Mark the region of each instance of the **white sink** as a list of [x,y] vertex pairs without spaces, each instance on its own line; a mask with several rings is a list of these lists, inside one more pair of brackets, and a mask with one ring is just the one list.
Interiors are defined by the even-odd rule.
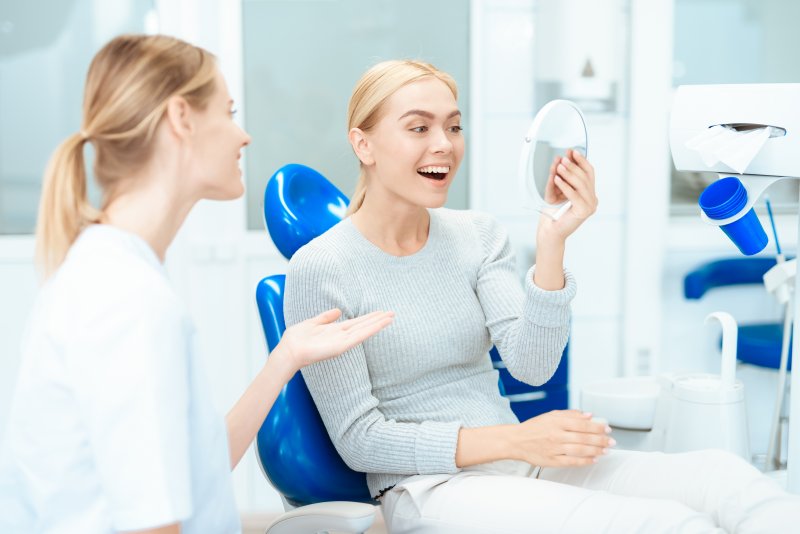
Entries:
[[606,419],[611,427],[638,430],[648,430],[652,429],[656,411],[656,407],[661,388],[656,377],[623,377],[585,385],[581,391],[581,410],[591,412],[594,416]]

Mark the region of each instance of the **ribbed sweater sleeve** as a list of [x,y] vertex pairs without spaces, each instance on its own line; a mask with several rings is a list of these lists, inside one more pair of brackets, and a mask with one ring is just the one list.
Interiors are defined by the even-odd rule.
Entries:
[[477,293],[486,318],[486,325],[492,341],[513,377],[521,381],[533,385],[542,385],[553,375],[559,363],[561,354],[568,339],[570,310],[569,305],[576,292],[575,278],[565,270],[565,288],[555,291],[542,290],[533,283],[534,266],[527,272],[524,283],[524,295],[519,288],[513,253],[507,233],[494,219],[486,215],[477,214],[474,219],[483,250],[483,261],[478,270]]
[[[374,395],[363,346],[359,345],[338,357],[311,365],[301,371],[335,447],[347,465],[354,470],[371,473],[390,473],[402,475],[444,473],[456,473],[455,454],[460,422],[400,422],[387,419],[379,409],[379,401]],[[287,327],[332,308],[339,308],[343,313],[341,321],[354,316],[350,301],[357,289],[353,281],[357,273],[348,272],[346,259],[340,259],[321,247],[306,246],[295,254],[290,263],[287,273],[284,306]]]

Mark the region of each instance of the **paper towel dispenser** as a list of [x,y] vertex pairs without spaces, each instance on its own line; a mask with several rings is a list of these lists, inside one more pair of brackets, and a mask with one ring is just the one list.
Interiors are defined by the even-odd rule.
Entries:
[[682,171],[704,171],[728,174],[736,171],[720,161],[708,166],[699,153],[685,145],[707,129],[717,126],[723,126],[740,132],[769,127],[769,137],[753,160],[747,166],[746,173],[752,175],[800,177],[800,83],[777,84],[686,85],[676,88],[670,120],[670,144],[675,167]]

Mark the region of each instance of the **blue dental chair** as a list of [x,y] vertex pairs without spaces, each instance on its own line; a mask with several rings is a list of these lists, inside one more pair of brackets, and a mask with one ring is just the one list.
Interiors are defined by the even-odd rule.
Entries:
[[[376,504],[368,493],[365,474],[356,472],[347,467],[333,446],[301,374],[298,372],[281,391],[256,437],[256,454],[264,474],[281,495],[287,512],[267,529],[268,534],[300,534],[328,531],[364,532],[373,524]],[[280,168],[268,182],[264,196],[264,220],[276,247],[288,259],[302,246],[341,220],[346,213],[348,199],[319,173],[303,165],[291,164]],[[256,289],[256,300],[266,341],[270,352],[277,346],[285,329],[283,305],[285,275],[272,275],[261,280]]]
[[[256,450],[259,463],[266,477],[282,496],[287,512],[267,529],[267,534],[312,533],[328,530],[362,532],[368,529],[373,522],[376,502],[368,492],[365,474],[351,470],[339,456],[329,437],[302,376],[299,371],[282,390],[257,435]],[[333,226],[344,218],[349,201],[339,190],[317,171],[299,164],[289,164],[279,169],[270,179],[264,192],[264,220],[270,235],[279,251],[288,259],[301,247]],[[556,373],[546,385],[534,387],[517,381],[508,373],[495,348],[491,350],[493,362],[500,374],[499,386],[502,394],[508,398],[520,421],[554,409],[567,408],[567,360],[566,349]],[[285,275],[272,275],[261,280],[256,289],[256,300],[265,337],[270,352],[277,346],[285,329],[283,306]]]
[[[763,278],[766,272],[776,265],[776,259],[767,257],[747,257],[716,260],[700,265],[687,274],[684,279],[684,295],[687,300],[697,300],[713,289],[729,286],[754,285],[763,286]],[[737,362],[753,369],[758,368],[779,372],[781,365],[781,354],[783,338],[783,322],[763,322],[739,325],[737,340]],[[753,462],[761,462],[761,456],[766,457],[766,466],[777,468],[781,465],[782,432],[785,426],[789,421],[785,406],[779,416],[778,427],[771,427],[768,431],[759,427],[765,419],[761,409],[752,403],[751,397],[746,396],[747,415],[751,446],[757,449],[753,457]],[[792,345],[790,340],[788,352],[787,373],[792,371]],[[744,378],[746,388],[759,385],[758,381],[749,384]],[[754,444],[761,442],[765,437],[768,441],[762,444],[763,450]],[[777,447],[770,452],[770,444],[774,438]]]
[[[684,295],[687,300],[699,300],[709,291],[715,288],[736,285],[763,284],[763,275],[776,264],[775,258],[760,257],[734,258],[717,260],[700,265],[684,277]],[[737,357],[740,362],[765,368],[778,369],[780,362],[783,325],[779,322],[768,322],[743,325],[738,327]],[[792,360],[790,343],[788,368],[791,372]]]

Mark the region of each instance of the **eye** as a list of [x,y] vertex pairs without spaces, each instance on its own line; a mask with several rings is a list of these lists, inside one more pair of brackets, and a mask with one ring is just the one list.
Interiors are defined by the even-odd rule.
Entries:
[[451,133],[457,134],[463,131],[463,128],[459,125],[454,125],[456,126],[451,126],[449,129]]
[[417,133],[423,133],[429,130],[427,126],[419,126],[417,127],[411,128],[410,131]]

